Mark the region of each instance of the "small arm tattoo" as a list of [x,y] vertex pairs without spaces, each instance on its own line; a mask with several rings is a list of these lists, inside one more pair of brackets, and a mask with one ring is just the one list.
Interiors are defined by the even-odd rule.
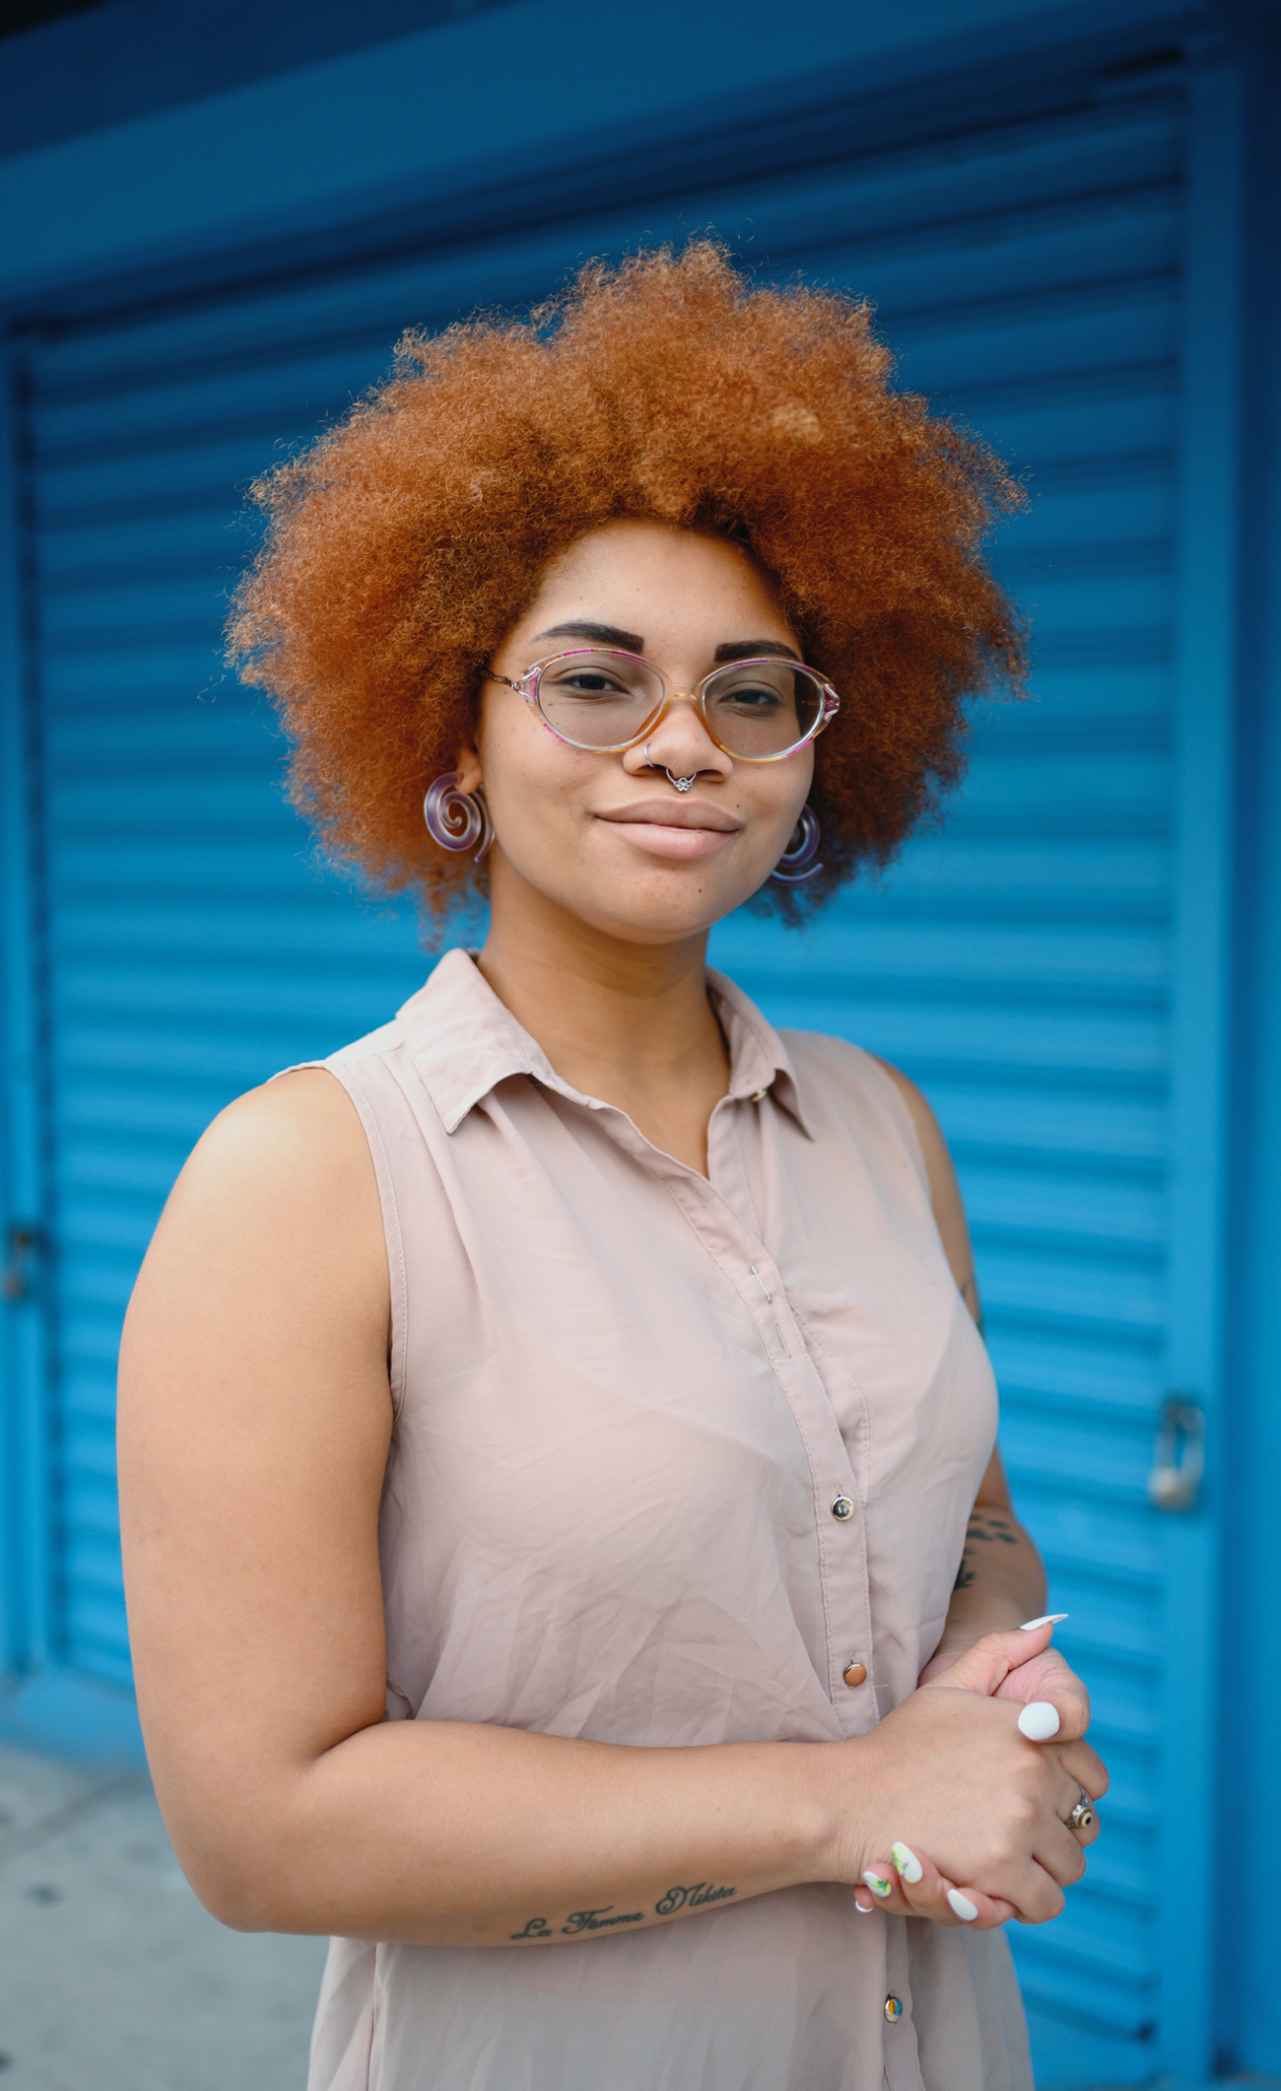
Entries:
[[[691,1885],[675,1884],[656,1902],[654,1914],[668,1917],[683,1908],[698,1908],[733,1897],[737,1891],[731,1886],[719,1886],[704,1881]],[[591,1932],[643,1921],[644,1911],[613,1913],[613,1905],[606,1905],[599,1908],[572,1912],[559,1928],[560,1935],[573,1937]],[[557,1936],[557,1928],[544,1917],[536,1916],[529,1919],[523,1929],[508,1936],[512,1942],[546,1941]]]
[[[643,1922],[644,1911],[611,1914],[614,1906],[606,1905],[598,1908],[572,1912],[559,1928],[562,1935],[575,1936],[585,1932],[603,1930],[617,1925]],[[555,1928],[542,1917],[530,1918],[522,1930],[508,1936],[514,1942],[550,1939],[556,1935]]]
[[669,1915],[684,1907],[695,1908],[732,1897],[736,1892],[733,1887],[713,1886],[704,1881],[691,1886],[677,1885],[669,1889],[656,1905],[656,1914],[662,1916]]
[[582,1910],[572,1913],[561,1929],[564,1934],[573,1936],[583,1932],[599,1930],[622,1924],[630,1924],[643,1921],[644,1912],[609,1914],[613,1906],[607,1905],[597,1909]]
[[1002,1514],[977,1510],[970,1514],[960,1565],[954,1586],[955,1591],[967,1589],[975,1582],[977,1573],[973,1542],[988,1546],[996,1544],[1017,1547],[1022,1543],[1023,1536],[1015,1521]]
[[966,1539],[967,1548],[971,1539],[986,1543],[1000,1542],[1009,1545],[1019,1545],[1020,1537],[1011,1520],[999,1514],[973,1512],[968,1522]]

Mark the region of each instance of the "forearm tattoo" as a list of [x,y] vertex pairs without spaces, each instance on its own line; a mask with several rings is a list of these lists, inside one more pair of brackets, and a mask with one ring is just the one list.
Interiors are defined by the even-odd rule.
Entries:
[[[554,1939],[558,1934],[571,1937],[644,1921],[646,1911],[615,1913],[613,1904],[597,1908],[572,1912],[558,1928],[542,1916],[530,1917],[522,1930],[508,1936],[514,1943]],[[653,1914],[660,1917],[670,1916],[684,1908],[692,1909],[728,1899],[736,1893],[735,1887],[716,1886],[704,1881],[691,1885],[675,1884],[656,1903]]]
[[1011,1518],[1002,1514],[976,1511],[970,1515],[961,1562],[954,1587],[957,1591],[969,1588],[977,1578],[978,1547],[996,1545],[1017,1546],[1021,1544],[1021,1533]]

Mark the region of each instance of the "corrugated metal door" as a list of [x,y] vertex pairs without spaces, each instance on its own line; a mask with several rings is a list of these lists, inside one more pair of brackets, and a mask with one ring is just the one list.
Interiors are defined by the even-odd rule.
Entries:
[[[737,919],[717,934],[717,954],[779,1020],[845,1033],[904,1064],[935,1099],[965,1179],[1005,1408],[1004,1442],[1020,1506],[1048,1555],[1068,1648],[1096,1686],[1099,1742],[1115,1769],[1106,1841],[1065,1918],[1017,1942],[1049,2082],[1134,2079],[1152,2069],[1159,2004],[1160,1720],[1166,1661],[1161,1536],[1143,1493],[1170,1326],[1172,977],[1176,948],[1176,600],[1186,105],[1173,92],[684,201],[683,224],[715,224],[779,274],[799,269],[874,296],[906,381],[991,434],[1027,476],[1035,506],[1002,543],[998,565],[1035,613],[1038,668],[1033,701],[981,713],[969,783],[944,834],[923,836],[883,885],[853,890],[800,937]],[[306,839],[273,788],[280,750],[264,712],[220,674],[215,656],[226,583],[247,549],[234,521],[242,483],[379,373],[398,328],[544,292],[581,256],[680,232],[675,211],[631,215],[162,310],[31,340],[27,360],[45,816],[50,1208],[57,1253],[48,1474],[57,1647],[66,1661],[107,1679],[128,1676],[112,1486],[113,1367],[122,1309],[157,1211],[190,1144],[223,1101],[288,1061],[322,1053],[384,1018],[424,972],[410,918],[356,899],[309,863]]]

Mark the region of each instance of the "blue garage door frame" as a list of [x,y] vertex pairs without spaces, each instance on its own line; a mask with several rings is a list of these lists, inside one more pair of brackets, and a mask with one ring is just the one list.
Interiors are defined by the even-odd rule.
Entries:
[[[269,287],[224,285],[182,303],[25,333],[14,349],[15,532],[2,842],[10,898],[4,982],[11,1082],[5,1224],[37,1231],[50,1253],[28,1289],[24,1242],[11,1243],[16,1298],[7,1317],[5,1634],[14,1668],[49,1662],[119,1686],[129,1682],[114,1496],[114,1362],[123,1305],[160,1204],[200,1128],[234,1092],[382,1021],[425,970],[408,911],[358,899],[318,867],[274,787],[281,750],[260,707],[220,675],[215,648],[228,580],[244,556],[236,490],[379,374],[398,328],[542,295],[582,258],[713,224],[768,275],[805,274],[872,295],[907,383],[987,432],[1026,476],[1034,506],[1002,539],[995,562],[1032,611],[1038,643],[1034,699],[976,716],[971,776],[944,831],[919,838],[883,883],[856,887],[800,936],[737,918],[718,932],[715,954],[778,1020],[846,1034],[902,1063],[935,1099],[966,1183],[1004,1406],[1003,1439],[1019,1505],[1045,1550],[1068,1649],[1096,1686],[1098,1742],[1115,1769],[1106,1840],[1060,1922],[1015,1940],[1045,2087],[1210,2074],[1215,1663],[1218,1541],[1214,1443],[1220,1333],[1225,907],[1233,637],[1235,79],[1209,71],[1030,122],[1019,118],[779,177]],[[1153,1510],[1145,1494],[1159,1407],[1175,1389],[1210,1415],[1210,1467],[1198,1507],[1182,1515]]]

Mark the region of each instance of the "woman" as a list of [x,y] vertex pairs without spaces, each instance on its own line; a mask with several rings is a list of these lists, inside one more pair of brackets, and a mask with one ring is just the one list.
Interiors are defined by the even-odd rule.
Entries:
[[486,882],[492,919],[482,952],[451,951],[392,1023],[238,1101],[209,1129],[176,1187],[138,1282],[122,1352],[121,1485],[137,1689],[158,1791],[182,1864],[210,1909],[234,1926],[334,1934],[312,2051],[312,2091],[647,2091],[1027,2087],[1031,2076],[1002,1923],[1052,1918],[1082,1867],[1106,1773],[1085,1741],[1086,1694],[1051,1646],[1039,1560],[1010,1510],[961,1198],[930,1108],[906,1078],[839,1040],[777,1033],[704,959],[709,926],[745,902],[801,913],[869,856],[882,861],[957,771],[962,696],[1020,668],[1017,627],[978,554],[982,532],[1015,492],[983,449],[892,391],[864,309],[827,293],[749,289],[712,245],[586,272],[571,297],[522,326],[484,323],[407,343],[392,381],[262,489],[272,528],[233,627],[245,671],[275,694],[295,743],[294,787],[341,857],[444,908],[469,879]]

